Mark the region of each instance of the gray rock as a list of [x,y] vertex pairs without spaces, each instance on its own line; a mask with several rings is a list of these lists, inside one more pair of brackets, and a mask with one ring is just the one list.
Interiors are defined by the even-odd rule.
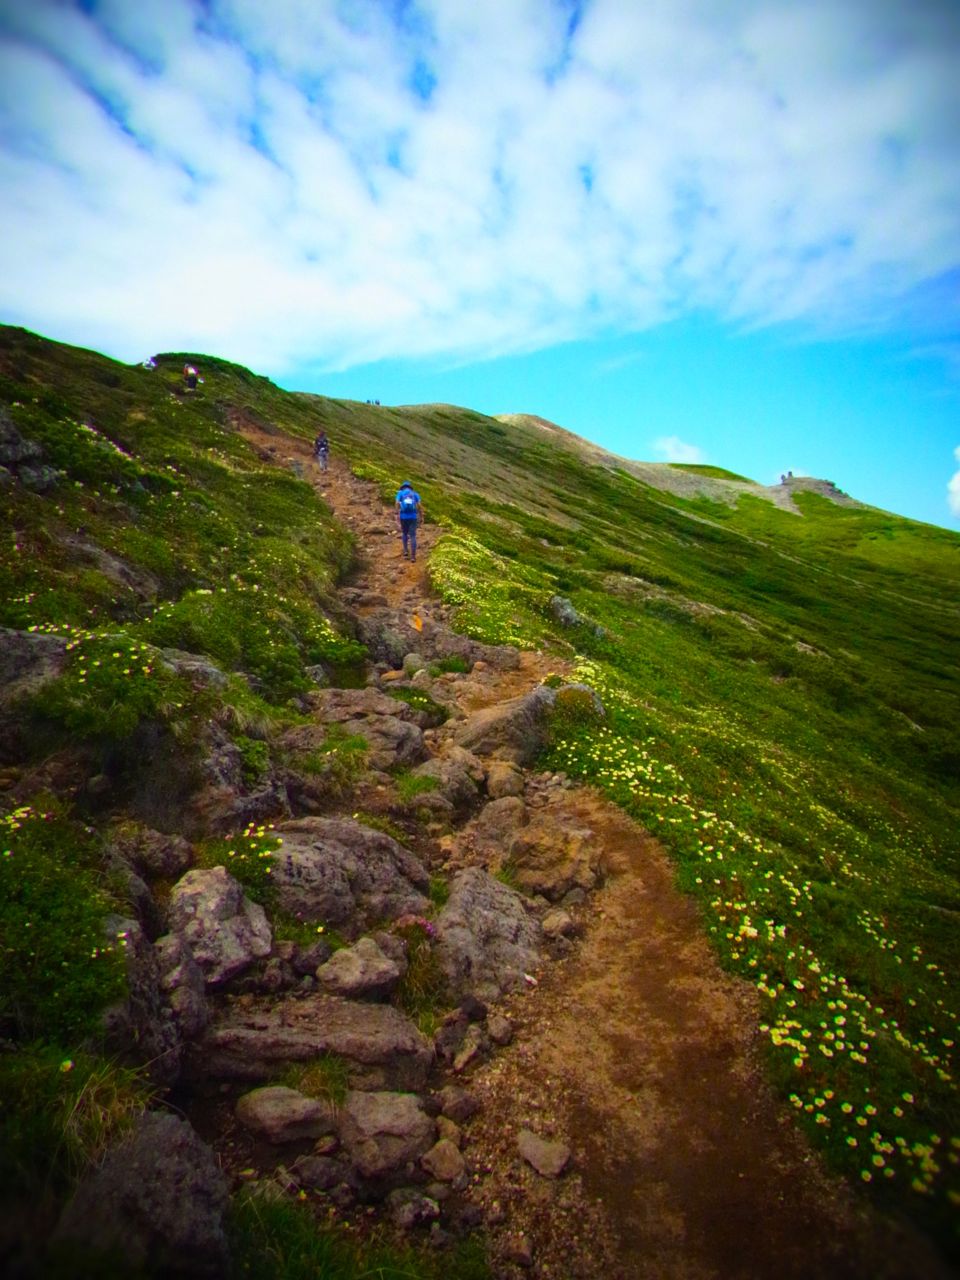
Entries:
[[477,1059],[480,1054],[489,1049],[489,1040],[482,1028],[475,1024],[468,1027],[460,1047],[453,1060],[453,1070],[457,1073],[463,1072],[467,1067]]
[[408,1093],[384,1092],[351,1092],[343,1105],[340,1123],[340,1136],[345,1150],[356,1169],[365,1178],[380,1180],[406,1172],[435,1142],[435,1123],[424,1111],[418,1097]]
[[204,975],[208,986],[219,985],[250,966],[254,961],[270,954],[272,935],[263,908],[246,898],[239,883],[222,867],[191,870],[173,887],[169,909],[170,930],[183,938]]
[[327,962],[317,969],[316,978],[321,988],[330,994],[357,999],[379,999],[388,997],[396,987],[400,977],[400,969],[394,961],[386,956],[372,938],[365,937],[358,940],[353,946],[336,951]]
[[582,623],[583,619],[574,607],[569,599],[555,594],[549,601],[550,613],[562,626],[571,627]]
[[282,1086],[265,1086],[243,1095],[238,1099],[235,1110],[238,1121],[252,1132],[275,1144],[319,1137],[336,1131],[336,1119],[334,1109],[329,1102],[307,1097],[296,1090]]
[[4,409],[0,409],[0,464],[14,467],[39,459],[42,454],[41,446],[36,442],[25,438]]
[[224,688],[227,682],[227,675],[208,657],[172,648],[166,648],[161,651],[161,657],[164,665],[175,674],[186,676],[192,683],[208,688]]
[[389,1005],[349,1001],[321,993],[272,999],[264,997],[245,997],[226,1006],[187,1055],[191,1075],[256,1081],[275,1078],[279,1068],[288,1063],[305,1061],[332,1052],[348,1060],[353,1086],[374,1089],[422,1089],[433,1060],[433,1046],[401,1012]]
[[182,1044],[178,1029],[161,991],[159,967],[154,949],[137,921],[113,915],[107,918],[105,933],[112,945],[123,951],[128,989],[125,998],[105,1011],[103,1021],[106,1048],[123,1059],[147,1066],[151,1076],[157,1083],[168,1085],[176,1081],[180,1073]]
[[405,913],[422,914],[428,907],[429,875],[420,860],[389,836],[352,820],[309,817],[278,825],[276,831],[283,843],[273,858],[273,875],[280,907],[301,919],[320,921],[340,928],[375,919],[393,919]]
[[46,493],[56,487],[61,474],[54,468],[45,464],[20,464],[17,469],[17,474],[20,481],[25,487],[36,493]]
[[159,973],[159,985],[183,1040],[193,1039],[202,1032],[209,1022],[210,1012],[205,996],[206,984],[203,973],[183,939],[178,934],[167,934],[157,939],[154,946]]
[[505,1046],[512,1042],[514,1033],[513,1025],[509,1018],[499,1013],[491,1013],[487,1020],[487,1031],[490,1038],[496,1045]]
[[412,771],[414,776],[435,779],[438,792],[456,809],[464,809],[477,802],[480,793],[479,786],[485,776],[483,766],[476,756],[460,747],[452,746],[442,755],[436,756],[419,765]]
[[395,717],[421,726],[423,721],[423,713],[414,708],[391,697],[373,685],[360,689],[345,689],[335,688],[310,692],[307,700],[317,714],[319,724],[301,726],[288,732],[282,740],[286,744],[295,745],[302,740],[302,735],[313,736],[319,728],[322,733],[326,724],[335,723],[343,725],[369,718]]
[[490,762],[487,768],[486,784],[488,795],[494,800],[510,796],[522,796],[524,789],[524,778],[522,772],[511,762],[495,760]]
[[427,665],[426,661],[420,653],[412,652],[405,655],[402,665],[402,669],[407,676],[412,677],[418,672],[423,670]]
[[564,910],[560,908],[553,908],[542,918],[541,925],[544,935],[548,938],[567,937],[576,932],[576,926],[570,915]]
[[519,1153],[537,1172],[546,1177],[555,1178],[562,1173],[570,1159],[570,1149],[565,1143],[545,1140],[526,1128],[518,1134],[517,1145]]
[[23,695],[32,693],[61,674],[65,664],[67,640],[63,637],[0,627],[0,705],[6,705]]
[[421,1166],[434,1178],[441,1182],[454,1183],[463,1176],[466,1167],[464,1157],[456,1145],[447,1138],[441,1138],[434,1146],[421,1157]]
[[440,1103],[442,1115],[458,1124],[463,1124],[479,1111],[480,1104],[476,1096],[460,1085],[450,1084],[443,1087],[437,1096]]
[[183,836],[166,834],[144,827],[137,827],[130,829],[114,829],[109,836],[109,846],[147,878],[177,878],[189,869],[193,857],[191,845]]
[[170,1114],[150,1113],[142,1117],[131,1135],[109,1150],[100,1167],[82,1182],[62,1215],[54,1236],[57,1242],[66,1242],[104,1253],[115,1251],[134,1269],[187,1280],[220,1280],[229,1270],[228,1248],[223,1221],[228,1201],[227,1186],[213,1153],[197,1136],[188,1123]]
[[333,952],[333,948],[329,942],[319,936],[316,941],[306,946],[299,946],[295,948],[291,961],[294,972],[301,977],[308,975],[312,978],[315,974],[318,967],[326,962]]
[[492,756],[519,765],[531,764],[545,744],[549,714],[556,700],[556,689],[541,684],[529,693],[478,711],[469,716],[455,732],[454,739],[458,744],[480,756]]
[[489,851],[495,855],[503,853],[513,836],[527,822],[527,807],[519,795],[509,795],[488,802],[477,816],[470,831],[470,836],[480,849]]
[[523,987],[523,974],[538,966],[541,934],[539,924],[528,916],[520,895],[479,868],[468,868],[454,875],[448,901],[437,920],[436,951],[451,988],[458,994],[472,992],[484,999],[495,999],[506,992]]
[[314,1155],[301,1158],[292,1168],[292,1172],[299,1186],[318,1191],[326,1192],[343,1183],[350,1185],[354,1182],[352,1172],[343,1161],[328,1156]]
[[[425,752],[423,733],[419,726],[397,715],[387,715],[346,722],[343,727],[346,733],[358,735],[366,739],[368,746],[368,762],[371,768],[383,770],[398,766],[415,764],[423,759]],[[392,699],[394,706],[406,705]]]
[[440,1208],[438,1202],[415,1188],[405,1188],[391,1190],[386,1199],[387,1211],[394,1225],[400,1229],[406,1231],[434,1222],[440,1217]]

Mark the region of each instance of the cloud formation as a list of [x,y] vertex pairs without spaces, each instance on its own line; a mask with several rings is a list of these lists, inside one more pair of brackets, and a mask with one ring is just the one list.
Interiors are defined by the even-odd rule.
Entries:
[[654,452],[665,461],[670,463],[699,464],[705,462],[705,456],[702,450],[697,446],[684,441],[676,435],[658,437],[653,443]]
[[215,350],[278,374],[309,366],[334,368],[390,356],[483,357],[614,331],[633,331],[703,308],[744,326],[796,322],[816,331],[851,332],[904,322],[932,343],[954,332],[960,309],[946,282],[960,269],[960,9],[950,0],[817,0],[622,4],[619,0],[491,0],[472,6],[443,0],[359,0],[350,7],[299,0],[87,0],[0,4],[0,315],[130,358],[170,346]]
[[[960,520],[960,468],[953,475],[947,485],[948,495],[947,499],[949,508],[953,516]],[[954,456],[959,465],[960,463],[960,445],[954,451]]]

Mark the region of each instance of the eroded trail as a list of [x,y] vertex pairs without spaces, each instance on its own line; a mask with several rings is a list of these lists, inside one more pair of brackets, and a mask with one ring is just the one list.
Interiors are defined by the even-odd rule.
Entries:
[[[579,935],[536,975],[537,986],[502,1003],[516,1030],[513,1042],[471,1072],[465,1083],[482,1099],[482,1110],[465,1130],[465,1152],[474,1177],[465,1195],[481,1207],[499,1275],[616,1280],[788,1280],[812,1277],[901,1280],[949,1275],[922,1241],[872,1212],[823,1169],[762,1077],[753,987],[722,972],[710,950],[693,904],[675,889],[670,864],[658,844],[598,794],[542,775],[528,775],[523,800],[543,831],[587,833],[602,884],[571,910]],[[337,515],[355,531],[368,562],[360,584],[369,597],[443,624],[446,614],[429,592],[425,562],[437,535],[428,525],[422,530],[422,558],[413,566],[402,561],[392,518],[374,490],[333,459],[329,474],[320,477],[305,444],[246,433],[282,465],[299,462]],[[462,711],[513,697],[531,687],[549,670],[563,670],[562,660],[528,653],[517,672],[484,671],[449,687]],[[543,1178],[518,1156],[516,1140],[522,1128],[569,1143],[573,1156],[567,1172],[558,1179]],[[451,865],[456,864],[457,839],[451,838]],[[463,845],[460,863],[477,852]]]

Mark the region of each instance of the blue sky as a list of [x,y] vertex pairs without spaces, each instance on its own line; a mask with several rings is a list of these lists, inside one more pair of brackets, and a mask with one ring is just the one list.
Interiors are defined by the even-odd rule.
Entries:
[[710,462],[770,483],[786,470],[827,477],[862,501],[934,523],[960,528],[960,3],[950,0],[488,0],[83,0],[0,0],[0,319],[131,361],[164,349],[193,349],[234,358],[292,388],[403,403],[444,400],[491,412],[534,412],[630,458]]

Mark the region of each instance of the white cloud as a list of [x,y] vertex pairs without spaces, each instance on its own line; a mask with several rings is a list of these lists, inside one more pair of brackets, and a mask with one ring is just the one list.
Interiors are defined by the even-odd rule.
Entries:
[[[947,486],[948,492],[948,505],[952,514],[960,520],[960,469],[958,469],[951,478]],[[960,446],[954,450],[954,456],[957,462],[960,463]]]
[[666,462],[690,464],[702,464],[705,460],[704,453],[698,446],[685,442],[676,435],[658,437],[653,443],[654,451],[663,458]]
[[405,6],[246,0],[99,0],[90,13],[50,0],[0,10],[0,316],[131,358],[168,346],[213,349],[279,374],[307,364],[332,367],[394,355],[489,356],[613,330],[638,330],[687,310],[707,309],[745,324],[800,321],[816,329],[869,327],[922,311],[931,337],[949,333],[959,308],[936,283],[960,266],[960,10],[936,0],[807,0],[801,5],[693,0],[684,5],[592,0],[570,34],[571,0],[489,0],[481,6],[426,0]]

